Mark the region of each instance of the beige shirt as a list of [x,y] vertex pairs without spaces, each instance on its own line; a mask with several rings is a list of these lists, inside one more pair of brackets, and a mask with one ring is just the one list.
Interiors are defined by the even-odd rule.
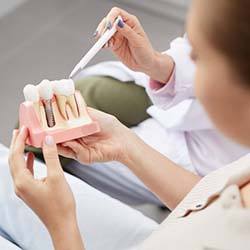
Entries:
[[250,250],[250,209],[244,208],[241,201],[241,197],[239,187],[240,186],[250,181],[250,154],[237,161],[210,174],[202,179],[170,215],[146,241],[137,248],[141,250],[156,250],[160,249],[169,250]]

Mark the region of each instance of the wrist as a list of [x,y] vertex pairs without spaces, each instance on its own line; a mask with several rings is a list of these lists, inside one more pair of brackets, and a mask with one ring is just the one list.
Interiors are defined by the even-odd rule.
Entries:
[[149,70],[148,69],[145,73],[150,76],[150,78],[154,80],[160,82],[158,83],[166,84],[169,80],[173,72],[175,65],[173,60],[169,55],[160,53],[160,52],[155,51],[152,61],[152,65]]
[[56,236],[62,233],[63,233],[62,229],[68,229],[66,228],[73,229],[76,227],[77,227],[77,222],[76,215],[71,215],[73,216],[67,217],[69,216],[65,217],[61,216],[63,217],[56,219],[55,218],[52,222],[52,218],[49,223],[45,223],[46,226],[48,230],[51,235],[52,236]]
[[72,249],[72,247],[75,249],[84,250],[83,242],[81,238],[80,230],[79,230],[76,217],[70,220],[66,220],[63,218],[61,218],[61,222],[53,225],[54,226],[47,227],[52,239],[55,250],[60,249],[60,250],[67,249]]
[[129,167],[129,166],[133,165],[133,162],[135,162],[137,158],[137,155],[142,153],[143,149],[143,145],[144,143],[133,131],[129,130],[129,132],[126,137],[126,143],[124,147],[124,151],[121,158],[120,157],[120,162]]

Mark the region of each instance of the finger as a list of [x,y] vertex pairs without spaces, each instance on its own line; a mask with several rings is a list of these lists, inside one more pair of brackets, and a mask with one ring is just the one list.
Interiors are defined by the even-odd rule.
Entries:
[[107,44],[107,43],[103,45],[102,49],[106,49],[108,45]]
[[96,34],[95,38],[98,39],[99,39],[103,32],[104,32],[106,24],[106,16],[105,19],[104,17],[98,26],[96,30]]
[[92,120],[97,121],[98,121],[98,117],[104,117],[108,115],[110,115],[101,111],[91,107],[87,107],[87,111]]
[[30,172],[32,175],[33,177],[34,175],[34,161],[35,157],[33,153],[31,152],[29,152],[27,156],[27,168]]
[[72,159],[76,159],[76,156],[73,150],[68,147],[63,146],[61,145],[57,145],[57,147],[59,155],[63,156],[64,157]]
[[31,176],[29,171],[27,170],[26,163],[24,158],[24,154],[25,142],[28,135],[28,131],[27,128],[22,128],[19,133],[17,130],[15,132],[14,130],[11,146],[9,157],[9,164],[11,173],[14,180],[14,181],[19,180],[24,180],[24,178],[26,182],[29,181]]
[[112,48],[114,45],[115,39],[112,37],[109,41],[108,43],[110,48]]
[[112,25],[107,19],[106,17],[105,20],[104,26],[103,26],[101,31],[99,33],[101,38],[101,36],[108,30],[106,29],[111,29],[112,27]]
[[12,150],[15,144],[16,139],[19,132],[16,128],[15,130],[13,130],[11,143],[10,146],[10,152]]
[[25,146],[25,142],[28,136],[28,129],[26,127],[22,127],[19,133],[17,134],[15,139],[14,140],[14,150],[17,152],[15,153],[23,154],[24,152]]
[[129,25],[135,26],[134,25],[136,24],[136,20],[135,16],[134,16],[130,14],[124,10],[117,7],[113,7],[107,16],[107,18],[108,22],[109,22],[113,25],[115,21],[118,17],[119,16],[121,16],[124,22],[125,22]]
[[80,144],[81,142],[81,144],[86,147],[90,147],[91,146],[99,141],[100,141],[100,136],[97,134],[93,134],[95,135],[90,135],[85,137],[78,140]]
[[81,144],[80,142],[76,141],[70,141],[63,144],[68,147],[75,153],[76,157],[75,159],[81,161],[83,163],[89,164],[91,163],[90,152],[89,147],[85,144]]
[[[108,119],[110,123],[110,120],[115,119],[116,119],[115,117],[109,114],[93,108],[89,107],[87,107],[87,111],[90,117],[93,121],[97,121],[99,123],[100,127],[101,131],[102,130],[102,126],[103,124],[107,124]],[[98,134],[97,132],[96,134]]]
[[46,163],[48,174],[48,176],[52,175],[56,175],[63,174],[63,171],[60,163],[58,154],[57,147],[55,143],[54,138],[51,136],[47,135],[43,144],[43,155]]
[[130,42],[134,44],[137,44],[138,42],[139,35],[128,25],[123,21],[121,20],[120,19],[117,25],[117,31],[122,35]]
[[16,129],[13,134],[10,150],[9,153],[9,163],[12,175],[17,174],[20,172],[21,172],[26,168],[25,165],[24,155],[25,141],[27,137],[27,129],[24,128],[23,127],[19,133]]
[[70,141],[63,143],[63,145],[69,148],[73,151],[75,155],[79,155],[81,153],[82,147],[82,146],[79,142],[75,141]]

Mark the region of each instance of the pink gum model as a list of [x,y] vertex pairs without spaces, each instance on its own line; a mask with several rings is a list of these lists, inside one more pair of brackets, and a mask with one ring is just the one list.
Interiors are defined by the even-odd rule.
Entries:
[[[83,119],[79,118],[79,124],[73,125],[61,126],[56,124],[54,128],[45,128],[42,124],[41,119],[36,111],[32,102],[25,102],[20,105],[19,114],[19,119],[20,127],[24,126],[28,128],[29,132],[29,136],[26,142],[29,145],[37,148],[41,148],[43,144],[46,135],[52,135],[56,143],[62,143],[67,141],[76,139],[90,135],[99,132],[100,130],[98,123],[92,120],[89,115],[84,101],[80,93],[76,91],[75,95],[78,108],[84,116]],[[53,100],[54,104],[56,102],[55,97]],[[62,115],[59,119],[62,120]]]

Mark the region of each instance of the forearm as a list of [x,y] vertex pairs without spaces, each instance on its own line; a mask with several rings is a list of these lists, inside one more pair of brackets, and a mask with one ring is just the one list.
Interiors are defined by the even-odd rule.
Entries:
[[77,222],[73,221],[68,222],[70,223],[63,223],[59,225],[54,226],[48,229],[51,236],[55,250],[72,250],[70,249],[79,250],[85,250],[84,246],[79,229],[78,228]]
[[150,78],[159,82],[163,84],[166,84],[170,78],[173,72],[175,65],[174,61],[173,60],[169,55],[160,53],[159,52],[155,52],[155,54],[152,67],[145,72],[146,74],[150,76]]
[[174,163],[158,152],[147,145],[140,139],[136,135],[132,134],[130,139],[130,143],[127,150],[128,152],[122,162],[130,168],[148,187],[151,191],[155,193],[168,208],[174,209],[179,203],[194,186],[201,178],[198,176],[186,170]]

